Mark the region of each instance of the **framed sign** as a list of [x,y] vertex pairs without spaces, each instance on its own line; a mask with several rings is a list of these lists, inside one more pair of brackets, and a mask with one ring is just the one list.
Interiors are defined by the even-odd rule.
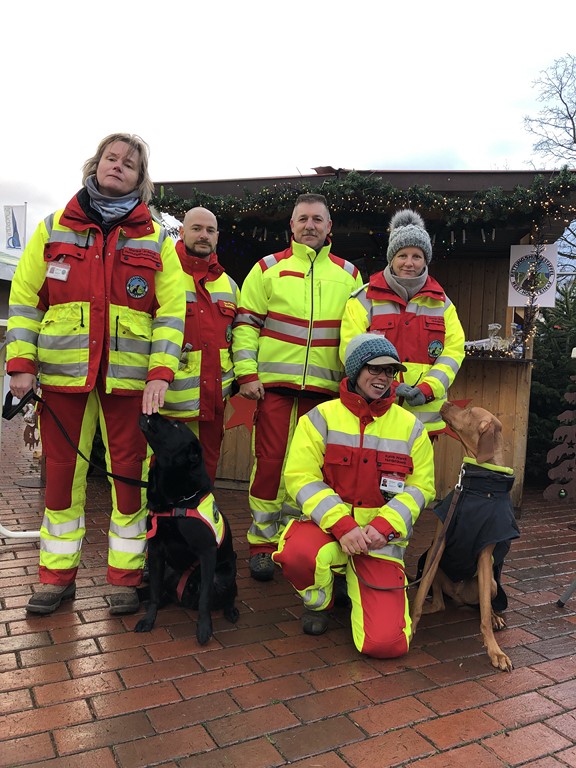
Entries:
[[557,244],[544,245],[537,253],[534,245],[511,245],[508,294],[508,306],[515,307],[524,307],[533,293],[536,303],[539,307],[555,307],[557,264]]

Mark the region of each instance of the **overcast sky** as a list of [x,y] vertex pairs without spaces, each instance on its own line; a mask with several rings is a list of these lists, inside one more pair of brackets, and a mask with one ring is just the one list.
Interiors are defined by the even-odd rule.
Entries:
[[[362,169],[525,169],[543,164],[532,154],[533,139],[524,131],[523,116],[539,111],[532,84],[542,70],[576,47],[576,1],[550,0],[540,5],[522,0],[484,0],[476,4],[455,1],[331,0],[188,0],[79,2],[75,0],[13,0],[3,6],[0,57],[3,76],[2,129],[0,143],[0,205],[28,203],[28,237],[42,217],[65,204],[81,185],[81,166],[105,135],[119,130],[138,133],[151,145],[150,174],[157,181],[307,174],[318,165]],[[0,247],[6,245],[2,228]]]

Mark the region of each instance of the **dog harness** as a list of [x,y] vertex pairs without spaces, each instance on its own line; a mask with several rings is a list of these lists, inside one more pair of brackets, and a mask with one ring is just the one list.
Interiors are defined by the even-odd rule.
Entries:
[[219,548],[225,536],[225,528],[224,519],[220,513],[216,504],[213,494],[210,492],[201,498],[196,507],[190,508],[178,506],[167,512],[159,512],[149,511],[151,526],[145,537],[149,539],[156,535],[159,517],[193,517],[200,520],[204,523],[212,530],[217,545]]

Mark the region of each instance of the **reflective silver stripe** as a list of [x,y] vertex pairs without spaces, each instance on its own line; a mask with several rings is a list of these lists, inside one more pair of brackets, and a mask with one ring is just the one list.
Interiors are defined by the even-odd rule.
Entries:
[[453,371],[456,376],[459,370],[459,364],[451,357],[442,355],[435,360],[435,365],[444,365],[448,367]]
[[326,514],[338,506],[343,504],[342,499],[335,493],[330,496],[323,498],[314,508],[310,516],[313,521],[319,526],[321,526],[321,521]]
[[303,602],[307,608],[318,608],[325,604],[327,596],[325,590],[321,589],[317,589],[317,598],[314,600],[312,600],[312,592],[309,588],[302,593]]
[[222,390],[222,394],[223,400],[231,395],[232,387],[232,382],[223,385]]
[[161,316],[153,318],[152,323],[152,329],[156,330],[159,328],[167,328],[182,332],[184,331],[184,320],[180,318],[172,316]]
[[257,315],[247,312],[237,314],[234,320],[234,326],[241,324],[245,324],[259,328],[263,327],[265,322],[265,318],[260,317]]
[[225,301],[234,302],[234,294],[230,292],[222,291],[210,293],[210,296],[213,303],[215,303],[220,300]]
[[273,266],[277,263],[277,261],[276,257],[272,254],[265,257],[260,260],[265,264],[267,268],[269,268]]
[[403,561],[404,557],[405,549],[402,547],[393,544],[389,544],[379,549],[375,550],[371,550],[371,555],[377,555],[394,558],[398,560]]
[[328,432],[327,423],[325,417],[319,412],[318,408],[314,408],[306,414],[306,416],[317,431],[326,445],[326,443]]
[[360,448],[360,434],[352,434],[335,430],[329,430],[326,442],[326,445],[338,445],[353,448]]
[[89,334],[67,335],[55,335],[40,333],[38,336],[38,347],[45,350],[60,350],[58,351],[70,350],[87,349],[89,345]]
[[35,346],[37,345],[38,333],[25,328],[14,328],[7,332],[6,337],[6,343],[8,344],[15,341],[22,341]]
[[365,295],[367,290],[369,286],[369,283],[364,283],[361,287],[356,289],[350,294],[350,298],[358,298],[364,306],[364,300],[360,297]]
[[52,363],[48,363],[44,361],[38,364],[39,370],[42,374],[56,376],[78,378],[88,376],[88,362],[83,363],[81,362],[66,364],[60,363],[56,364]]
[[116,523],[110,521],[109,531],[118,536],[124,538],[133,538],[146,532],[146,519],[145,517],[129,526],[120,526]]
[[253,523],[250,527],[249,533],[255,536],[271,541],[275,540],[278,536],[279,532],[279,524],[276,520],[275,522],[271,524],[264,528],[260,528]]
[[8,318],[17,317],[23,317],[30,320],[39,322],[43,319],[45,312],[32,306],[22,305],[10,305]]
[[244,360],[257,360],[257,352],[254,350],[239,350],[234,353],[234,361],[237,362]]
[[109,376],[115,379],[134,379],[140,381],[145,381],[148,374],[148,368],[142,366],[116,365],[111,364],[109,367]]
[[81,515],[79,518],[60,523],[53,522],[49,519],[48,515],[44,514],[42,526],[51,536],[62,536],[84,528],[85,528],[85,516]]
[[308,327],[274,319],[267,316],[264,326],[265,328],[275,332],[301,339],[308,339]]
[[[304,365],[295,364],[272,362],[259,362],[259,371],[266,373],[281,374],[285,374],[290,376],[299,377],[303,376],[304,369]],[[342,377],[342,372],[324,368],[317,366],[309,366],[306,372],[308,377],[313,376],[321,379],[325,381],[333,381],[338,382]],[[236,362],[239,359],[235,357]]]
[[313,496],[317,493],[326,490],[333,491],[327,484],[321,481],[313,481],[303,486],[299,491],[297,495],[296,500],[300,506],[300,507]]
[[87,228],[79,232],[68,230],[64,231],[56,229],[52,229],[49,233],[49,243],[63,243],[81,246],[84,250],[87,246],[92,246],[95,240],[95,233]]
[[189,399],[182,401],[171,401],[166,400],[164,407],[166,410],[173,411],[198,411],[200,407],[200,403],[199,399]]
[[344,375],[343,370],[332,370],[313,365],[309,365],[307,369],[307,377],[313,376],[328,381],[340,382]]
[[356,269],[354,265],[347,261],[343,261],[345,262],[341,265],[344,270],[345,271],[351,275],[353,275],[355,270]]
[[148,250],[154,252],[152,253],[160,254],[162,247],[162,243],[155,240],[147,240],[139,238],[131,239],[125,239],[119,238],[117,244],[117,250],[120,250],[126,247],[129,247],[140,250]]
[[109,534],[108,541],[109,550],[119,552],[138,554],[145,552],[147,544],[145,536],[140,539],[126,539],[110,535]]
[[406,305],[406,311],[420,316],[443,317],[445,312],[444,305],[437,307],[431,307],[412,301]]
[[200,384],[200,377],[196,376],[192,376],[185,378],[178,378],[173,380],[169,385],[169,389],[173,391],[181,391],[195,388],[199,388]]
[[223,373],[222,378],[223,383],[230,381],[234,379],[234,373],[233,369],[230,369],[230,370]]
[[197,296],[195,291],[191,290],[188,290],[184,293],[186,293],[186,302],[189,303],[193,303],[197,302]]
[[151,346],[151,342],[149,341],[138,339],[130,339],[119,336],[113,343],[115,352],[126,352],[148,356],[150,354]]
[[407,441],[394,439],[386,437],[380,437],[376,435],[366,435],[365,433],[363,447],[377,451],[410,455],[410,447]]
[[165,354],[173,356],[179,360],[181,355],[181,347],[173,342],[166,339],[159,339],[152,342],[150,349],[152,354]]
[[41,538],[40,543],[40,547],[41,551],[51,554],[71,555],[75,554],[81,550],[82,543],[81,539],[71,541],[65,540],[56,540]]
[[[419,410],[424,406],[416,408],[412,411],[417,418],[422,422],[426,424],[438,421],[441,421],[441,417],[438,411],[429,411]],[[433,405],[432,403],[429,405]]]
[[374,304],[372,310],[374,316],[395,315],[400,315],[400,307],[398,304],[390,302],[391,303],[379,304]]
[[44,223],[48,233],[49,238],[52,232],[54,217],[54,213],[53,212],[44,219]]
[[431,369],[424,375],[428,378],[435,379],[441,383],[445,390],[447,390],[449,386],[450,382],[448,377],[446,373],[440,370]]

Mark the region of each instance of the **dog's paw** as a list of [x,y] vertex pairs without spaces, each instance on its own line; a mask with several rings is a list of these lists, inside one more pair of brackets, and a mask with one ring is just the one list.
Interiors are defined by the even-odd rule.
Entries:
[[232,623],[237,623],[239,616],[239,610],[234,606],[229,606],[224,609],[223,613],[226,620]]
[[205,645],[211,638],[213,633],[211,620],[204,620],[202,621],[198,621],[196,632],[197,640],[200,645]]
[[506,628],[507,626],[505,618],[501,615],[494,612],[492,612],[492,627],[494,631],[499,631]]
[[154,619],[148,619],[145,617],[138,621],[134,628],[134,632],[149,632],[153,629],[154,625]]
[[507,672],[512,672],[513,666],[511,659],[502,651],[499,648],[498,651],[489,654],[490,659],[492,666],[499,670]]

